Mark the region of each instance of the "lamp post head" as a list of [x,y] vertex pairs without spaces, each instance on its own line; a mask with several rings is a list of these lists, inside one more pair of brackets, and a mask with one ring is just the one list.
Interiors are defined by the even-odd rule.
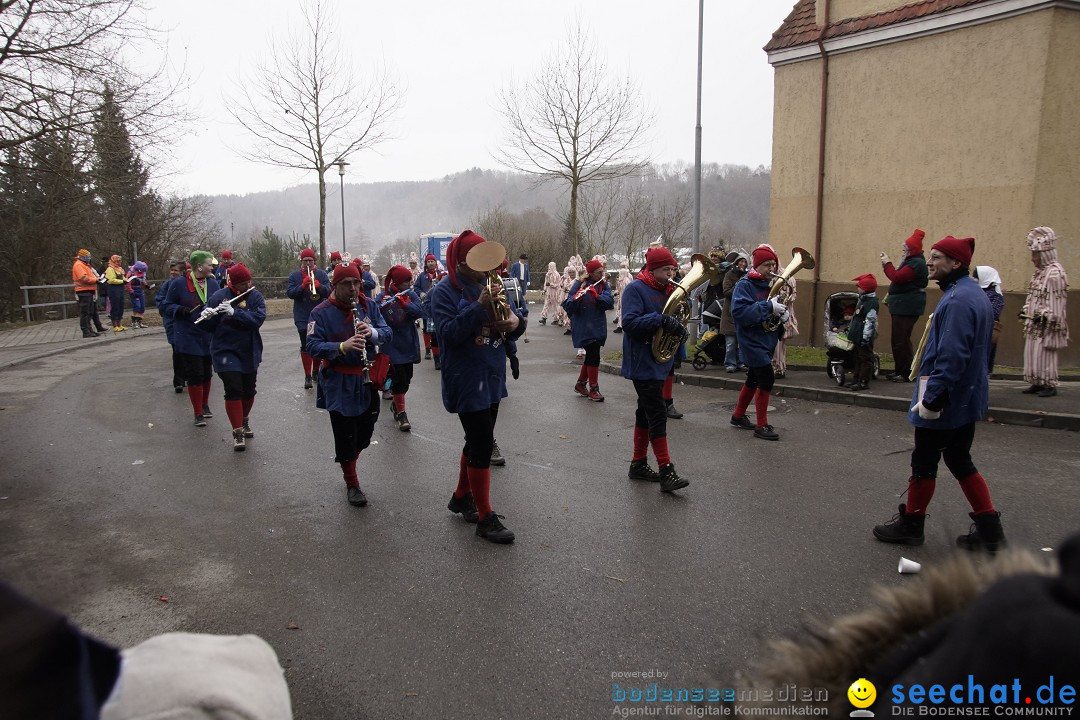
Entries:
[[350,164],[341,159],[337,159],[333,164],[336,164],[338,168],[338,174],[343,177],[345,174],[345,166]]

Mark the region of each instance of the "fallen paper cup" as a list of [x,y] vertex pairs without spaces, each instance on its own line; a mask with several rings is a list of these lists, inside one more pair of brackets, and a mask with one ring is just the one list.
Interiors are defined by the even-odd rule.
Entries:
[[901,574],[915,574],[921,572],[921,564],[903,557],[901,557],[898,566],[898,572]]

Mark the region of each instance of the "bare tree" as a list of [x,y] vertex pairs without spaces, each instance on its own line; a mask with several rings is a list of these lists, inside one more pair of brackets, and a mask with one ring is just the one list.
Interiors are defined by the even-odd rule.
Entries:
[[164,65],[146,73],[125,58],[145,43],[156,44],[159,36],[144,23],[140,0],[0,0],[0,151],[38,139],[61,134],[77,146],[87,146],[104,85],[110,85],[117,103],[124,108],[138,146],[161,140],[186,117],[167,101],[179,88],[179,80],[168,81]]
[[519,87],[513,86],[500,93],[501,112],[505,120],[507,137],[496,158],[509,168],[533,175],[540,180],[566,183],[571,191],[567,226],[573,255],[579,252],[578,204],[580,188],[590,183],[635,174],[648,162],[641,154],[652,119],[631,79],[612,80],[589,35],[578,22],[571,27],[567,43],[545,62],[536,76]]
[[259,63],[253,75],[240,83],[236,95],[226,102],[228,111],[255,138],[255,149],[239,151],[247,159],[269,165],[317,172],[319,197],[319,248],[322,265],[326,257],[326,172],[338,162],[342,162],[358,151],[372,147],[387,139],[387,124],[401,103],[401,92],[384,65],[363,81],[349,57],[341,48],[332,15],[323,0],[307,0],[302,7],[304,22],[301,30],[292,34],[286,41],[270,43],[274,54],[270,60]]
[[582,194],[580,199],[581,221],[585,232],[584,256],[591,257],[597,254],[607,255],[614,246],[615,241],[625,230],[626,216],[624,212],[626,189],[625,178],[619,178],[613,180],[594,184]]

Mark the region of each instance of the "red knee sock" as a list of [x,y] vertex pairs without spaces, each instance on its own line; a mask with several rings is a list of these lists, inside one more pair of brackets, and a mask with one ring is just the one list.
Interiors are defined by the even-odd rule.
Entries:
[[648,429],[646,428],[635,426],[633,437],[633,452],[632,461],[647,459],[647,453],[649,445]]
[[347,487],[359,487],[358,477],[356,471],[356,466],[358,458],[354,458],[353,460],[340,463],[343,474],[343,478]]
[[577,382],[582,383],[586,381],[588,377],[588,367],[583,364],[579,372],[579,376]]
[[305,376],[310,376],[312,368],[312,359],[310,355],[305,352],[301,352],[301,357],[302,365],[304,370]]
[[650,440],[654,454],[657,460],[658,466],[662,466],[671,463],[668,447],[666,435],[665,436],[655,437]]
[[431,350],[431,335],[427,332],[423,332],[423,336],[424,340],[425,350]]
[[936,480],[933,478],[918,478],[913,476],[909,478],[908,497],[906,508],[908,514],[925,514],[927,508],[933,496],[936,486]]
[[440,355],[440,349],[438,346],[434,346],[431,348],[433,356],[436,357]]
[[673,399],[673,393],[672,391],[674,375],[668,375],[665,380],[662,393],[663,397],[665,401]]
[[201,415],[203,406],[203,385],[194,385],[188,384],[187,389],[189,399],[194,411],[194,415]]
[[490,468],[476,468],[469,466],[467,468],[468,480],[479,517],[482,519],[492,511],[489,499],[490,475]]
[[746,415],[746,411],[755,393],[755,389],[744,384],[741,389],[737,401],[736,407],[734,413],[733,413],[735,417],[742,417]]
[[593,387],[598,387],[598,374],[599,370],[598,366],[587,366],[587,375],[589,384]]
[[467,461],[464,453],[461,453],[459,463],[459,477],[457,487],[453,494],[455,498],[461,498],[470,491],[470,486],[467,471]]
[[243,418],[248,418],[253,405],[255,399],[253,395],[250,397],[246,397],[241,399],[242,406]]
[[767,413],[770,394],[771,393],[759,390],[755,399],[756,419],[756,427],[760,428],[768,424],[767,417]]
[[974,513],[979,514],[995,511],[986,482],[978,471],[958,480],[961,487]]
[[233,429],[242,428],[244,414],[242,401],[237,399],[225,400],[225,406],[226,414],[230,422]]
[[318,358],[312,357],[311,360],[312,367],[311,370],[311,374],[314,375],[318,372],[322,364],[322,360]]
[[394,393],[393,396],[393,403],[396,413],[401,413],[405,411],[405,393]]

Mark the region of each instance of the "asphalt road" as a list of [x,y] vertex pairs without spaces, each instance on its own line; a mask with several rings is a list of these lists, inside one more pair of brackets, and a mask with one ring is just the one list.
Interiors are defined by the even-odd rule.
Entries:
[[[126,647],[160,632],[257,633],[275,648],[287,674],[297,718],[609,717],[614,672],[659,669],[671,685],[724,687],[750,670],[768,639],[798,630],[810,617],[830,617],[865,607],[871,585],[914,582],[895,573],[901,554],[929,566],[953,553],[952,539],[968,530],[967,505],[954,482],[939,482],[923,547],[904,549],[875,542],[869,529],[892,515],[906,484],[912,432],[900,413],[780,399],[770,418],[782,441],[767,443],[728,426],[734,391],[676,387],[677,405],[687,416],[669,422],[670,447],[678,469],[692,484],[675,496],[661,495],[655,485],[627,481],[635,394],[629,380],[601,375],[602,405],[574,395],[577,366],[560,328],[534,326],[520,348],[522,375],[501,407],[497,436],[508,466],[493,469],[492,504],[519,538],[511,547],[487,544],[444,508],[456,481],[461,427],[441,406],[438,377],[429,361],[418,365],[407,407],[414,430],[401,434],[386,410],[358,467],[370,505],[362,510],[347,505],[327,419],[303,387],[292,322],[278,319],[262,331],[266,347],[248,452],[234,453],[216,378],[209,427],[196,430],[186,396],[172,393],[167,346],[161,335],[88,348],[0,371],[0,467],[0,576],[110,642]],[[1052,548],[1078,526],[1080,443],[1068,432],[980,424],[973,456],[989,483],[1013,547]]]

